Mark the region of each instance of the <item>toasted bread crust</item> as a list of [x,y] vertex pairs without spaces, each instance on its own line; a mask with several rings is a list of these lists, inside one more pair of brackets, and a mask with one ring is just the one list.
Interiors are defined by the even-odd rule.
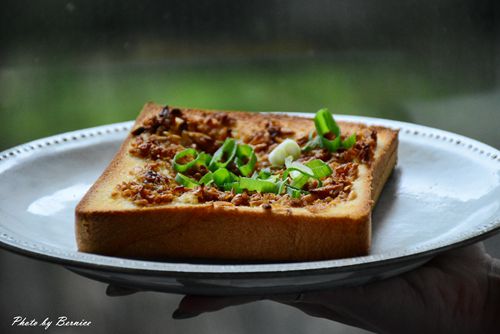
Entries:
[[[217,202],[188,205],[175,204],[150,207],[137,207],[125,201],[111,198],[111,189],[126,177],[130,167],[141,163],[140,159],[131,156],[128,152],[133,136],[129,135],[108,167],[76,207],[76,230],[77,244],[80,251],[116,256],[156,259],[184,259],[197,258],[248,261],[294,261],[327,259],[365,255],[369,251],[371,236],[371,210],[397,160],[397,131],[377,127],[379,141],[371,167],[363,166],[360,171],[359,181],[356,185],[358,196],[354,203],[342,204],[338,207],[314,214],[303,208],[289,208],[266,210],[259,207],[236,207]],[[270,117],[301,131],[309,131],[313,125],[310,119],[290,116],[235,112],[235,117],[250,124],[256,120]],[[160,111],[162,107],[152,103],[147,103],[135,122],[140,125],[147,116]],[[339,122],[342,129],[352,126],[352,124]]]

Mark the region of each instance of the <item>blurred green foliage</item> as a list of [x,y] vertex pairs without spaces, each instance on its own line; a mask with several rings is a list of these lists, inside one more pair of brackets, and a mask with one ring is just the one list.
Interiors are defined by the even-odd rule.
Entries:
[[[326,106],[336,113],[362,115],[412,121],[459,132],[494,144],[499,141],[495,126],[498,94],[498,22],[493,1],[457,0],[413,1],[382,0],[330,1],[281,0],[236,2],[228,0],[142,1],[55,0],[39,2],[24,0],[4,0],[0,15],[0,145],[2,149],[44,136],[76,129],[133,119],[146,101],[191,107],[242,110],[314,111]],[[479,118],[475,111],[484,111]]]
[[432,98],[457,89],[453,83],[444,84],[435,80],[417,67],[400,60],[355,61],[349,60],[332,61],[291,61],[250,63],[240,62],[225,64],[220,63],[182,64],[103,64],[92,66],[70,66],[10,67],[0,71],[0,131],[2,135],[1,147],[5,148],[31,139],[71,130],[133,119],[146,101],[154,101],[159,103],[192,107],[237,110],[266,111],[292,111],[313,112],[322,107],[328,107],[336,113],[362,115],[407,120],[402,104],[407,100]]

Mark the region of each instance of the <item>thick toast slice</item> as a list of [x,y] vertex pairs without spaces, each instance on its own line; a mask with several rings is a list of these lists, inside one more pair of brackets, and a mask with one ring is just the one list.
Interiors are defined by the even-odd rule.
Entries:
[[[253,147],[258,157],[257,169],[269,166],[268,153],[285,138],[292,138],[303,147],[314,127],[313,119],[285,115],[236,112],[223,112],[167,107],[146,103],[133,128],[109,166],[87,193],[76,208],[76,238],[79,251],[115,256],[154,259],[198,259],[252,261],[295,261],[329,259],[365,255],[369,252],[371,237],[371,210],[397,161],[397,131],[381,127],[369,127],[361,124],[338,122],[343,134],[357,133],[358,140],[353,148],[331,153],[316,149],[306,153],[302,160],[318,158],[329,163],[333,171],[329,185],[317,188],[299,198],[292,198],[288,195],[259,194],[254,191],[237,194],[233,191],[221,191],[205,186],[188,189],[177,184],[171,162],[174,154],[187,147],[213,153],[228,135]],[[201,175],[191,175],[198,180]]]

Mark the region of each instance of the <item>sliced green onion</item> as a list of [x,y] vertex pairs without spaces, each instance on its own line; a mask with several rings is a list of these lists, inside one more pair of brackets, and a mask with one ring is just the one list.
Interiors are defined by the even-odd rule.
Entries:
[[258,174],[258,178],[262,179],[266,179],[270,177],[272,174],[270,168],[265,168],[261,170]]
[[321,147],[326,148],[328,151],[332,152],[336,152],[341,146],[341,136],[337,137],[333,140],[329,140],[324,137],[319,137],[321,142]]
[[214,182],[213,177],[213,173],[211,172],[209,172],[203,176],[199,181],[200,184],[208,185]]
[[237,144],[235,140],[231,138],[227,138],[224,142],[222,146],[215,152],[209,166],[209,170],[214,171],[221,167],[224,168],[233,160],[236,154]]
[[219,168],[214,172],[212,173],[212,177],[214,182],[217,186],[222,187],[226,184],[229,183],[234,182],[234,180],[233,176],[227,169],[222,167],[223,168]]
[[278,191],[278,185],[272,182],[264,180],[248,178],[246,177],[241,177],[239,181],[239,186],[241,189],[245,189],[251,191],[256,191],[260,193],[277,193]]
[[341,143],[342,148],[347,149],[351,148],[356,142],[356,134],[354,133]]
[[211,155],[204,152],[201,152],[196,160],[195,164],[198,166],[204,166],[208,168],[212,158]]
[[[287,169],[284,174],[283,177],[288,176],[289,173],[293,171],[297,171],[301,173],[309,176],[315,178],[315,176],[311,168],[299,162],[295,161],[291,161],[291,159],[287,158],[285,162]],[[291,176],[299,176],[297,175],[299,174],[295,173]]]
[[199,183],[195,180],[180,173],[177,173],[175,179],[176,182],[187,188],[191,188],[191,189],[196,187],[199,186]]
[[[342,141],[340,137],[340,129],[338,125],[335,121],[331,113],[325,107],[316,113],[314,120],[317,135],[313,140],[312,135],[312,131],[309,135],[309,140],[302,149],[302,152],[306,152],[319,147],[324,148],[331,152],[335,152],[340,148],[348,149],[354,145],[356,141],[356,135],[354,134],[347,138],[346,140]],[[327,135],[336,137],[332,140],[329,140]]]
[[[173,167],[175,171],[180,172],[185,172],[190,169],[196,166],[203,166],[207,167],[210,162],[211,158],[209,154],[203,152],[199,153],[193,148],[188,148],[176,154],[173,159]],[[178,163],[178,160],[188,156],[192,156],[192,160],[187,163],[183,164]]]
[[[252,166],[248,164],[244,164],[246,165],[238,166],[239,172],[240,170],[241,175],[246,176],[250,175],[251,174],[253,170],[253,166]],[[253,165],[255,165],[255,162],[253,162]]]
[[257,158],[252,147],[243,143],[242,145],[237,145],[236,158],[235,162],[240,172],[243,176],[247,176],[251,174],[255,167],[256,161],[257,163]]
[[255,172],[252,176],[253,179],[259,179],[269,181],[274,183],[279,182],[280,177],[276,174],[273,175],[271,172],[270,168],[263,168],[259,173]]
[[340,129],[333,117],[331,113],[325,108],[318,110],[315,116],[314,120],[316,129],[318,136],[324,136],[329,133],[334,135],[339,138],[340,134]]
[[278,187],[278,189],[277,194],[279,195],[283,193],[283,192],[286,188],[287,184],[286,180],[279,180],[281,181],[277,181],[276,184]]
[[230,174],[233,182],[234,181],[238,181],[240,177],[232,172],[230,172]]
[[[174,170],[180,172],[184,172],[188,170],[194,166],[198,157],[198,153],[195,149],[191,148],[188,148],[178,153],[174,156],[173,161],[173,166]],[[192,160],[185,164],[181,164],[177,162],[178,160],[188,156],[192,156]]]
[[[289,164],[289,169],[291,169],[290,175],[292,178],[292,182],[290,186],[294,187],[301,190],[311,177],[317,179],[321,183],[320,179],[328,176],[332,174],[333,172],[329,165],[319,159],[315,159],[301,166],[296,162]],[[310,174],[309,169],[311,172]]]
[[241,193],[242,191],[242,190],[239,185],[239,183],[238,181],[234,181],[236,182],[225,183],[222,187],[224,191],[233,191],[236,193]]
[[306,163],[305,165],[311,169],[316,178],[320,179],[328,176],[332,174],[333,172],[330,166],[323,161],[319,159],[315,159]]
[[308,137],[309,141],[312,141],[314,137],[314,130],[311,130],[309,133]]
[[[282,179],[284,180],[290,175],[293,180],[299,178],[301,174],[312,178],[317,179],[319,187],[323,185],[320,179],[316,177],[312,169],[305,165],[296,161],[291,163],[291,159],[287,159],[286,164],[287,168],[283,174]],[[307,180],[301,179],[296,181],[298,186],[303,182],[302,187]]]
[[[311,150],[322,146],[321,143],[321,138],[323,137],[317,136],[313,138],[310,137],[309,141],[306,144],[302,149],[302,152],[307,152]],[[311,133],[312,135],[312,132]]]
[[307,193],[299,189],[297,189],[292,186],[288,186],[287,189],[287,194],[292,198],[300,198],[303,193]]
[[262,179],[268,181],[275,183],[279,181],[280,177],[277,173],[276,175],[272,175],[266,179]]
[[287,157],[291,156],[295,160],[300,156],[301,152],[300,146],[292,139],[286,139],[273,149],[270,153],[268,157],[270,163],[274,166],[283,166]]
[[308,175],[299,173],[299,176],[295,177],[292,182],[291,185],[293,187],[300,189],[302,189],[305,184],[306,184],[310,177]]

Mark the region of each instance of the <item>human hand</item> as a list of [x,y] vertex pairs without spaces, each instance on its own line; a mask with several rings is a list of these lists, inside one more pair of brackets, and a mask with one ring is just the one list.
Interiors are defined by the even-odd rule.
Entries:
[[216,297],[186,296],[180,303],[179,308],[173,313],[173,318],[188,318],[207,312],[213,312],[227,307],[265,299],[271,300],[295,307],[310,315],[333,320],[379,333],[482,333],[497,332],[500,327],[500,267],[498,260],[494,260],[486,253],[482,244],[477,244],[471,246],[443,253],[417,269],[393,278],[353,288],[340,288],[329,290],[303,293],[298,295],[280,295],[261,297],[250,296],[240,297]]

